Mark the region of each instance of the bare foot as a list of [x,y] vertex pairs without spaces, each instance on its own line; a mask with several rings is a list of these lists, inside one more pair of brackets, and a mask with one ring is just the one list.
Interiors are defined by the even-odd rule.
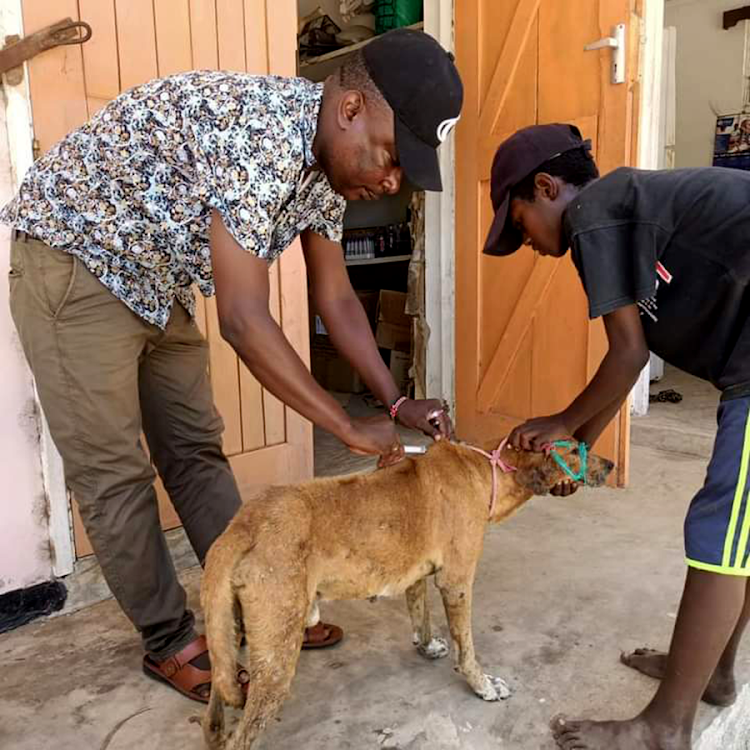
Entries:
[[550,726],[557,745],[563,750],[691,750],[692,745],[689,737],[676,734],[669,736],[659,736],[642,718],[623,722],[607,722],[575,721],[559,716],[553,719]]
[[[665,676],[668,654],[650,649],[644,648],[636,650],[629,654],[621,654],[622,663],[650,677],[661,680]],[[713,676],[703,696],[703,701],[711,705],[722,707],[732,706],[737,698],[735,679],[733,674],[726,675],[716,671]]]

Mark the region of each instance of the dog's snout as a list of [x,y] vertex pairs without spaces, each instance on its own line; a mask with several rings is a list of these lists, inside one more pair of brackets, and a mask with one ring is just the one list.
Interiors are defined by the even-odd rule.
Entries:
[[615,463],[608,459],[598,456],[593,456],[590,465],[587,483],[593,487],[598,487],[603,485],[615,467]]

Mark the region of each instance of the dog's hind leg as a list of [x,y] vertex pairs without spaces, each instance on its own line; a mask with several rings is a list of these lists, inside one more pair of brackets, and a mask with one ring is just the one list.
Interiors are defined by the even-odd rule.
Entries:
[[427,659],[438,659],[447,656],[450,650],[447,641],[442,638],[433,636],[430,618],[429,605],[427,599],[427,579],[423,578],[406,590],[406,598],[413,629],[413,642],[420,654]]
[[320,615],[320,611],[318,601],[316,598],[312,598],[312,600],[307,617],[305,624],[306,628],[312,628],[319,624],[321,618]]
[[461,578],[453,579],[442,570],[437,575],[437,584],[442,596],[451,635],[456,653],[457,671],[464,676],[471,687],[478,696],[487,701],[496,701],[510,697],[510,689],[502,679],[485,674],[476,659],[473,641],[471,620],[472,610],[472,589],[473,575],[467,579]]
[[275,577],[273,585],[263,586],[246,585],[238,589],[247,644],[247,656],[245,669],[249,677],[247,697],[243,712],[226,750],[250,750],[260,734],[277,713],[290,691],[301,649],[309,606],[307,594],[302,580],[291,574],[285,581]]

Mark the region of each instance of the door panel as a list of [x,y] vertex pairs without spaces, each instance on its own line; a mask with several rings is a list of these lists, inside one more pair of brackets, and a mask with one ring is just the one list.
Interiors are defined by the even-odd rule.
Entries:
[[[553,413],[567,406],[592,377],[607,348],[601,321],[588,322],[585,296],[570,257],[559,261],[535,256],[528,247],[507,258],[490,258],[480,255],[492,218],[489,183],[492,160],[498,145],[518,128],[537,123],[574,122],[591,141],[602,172],[631,162],[635,54],[629,54],[626,84],[615,85],[610,82],[611,51],[584,52],[584,46],[611,33],[611,28],[621,22],[633,27],[634,0],[509,0],[500,4],[491,0],[456,0],[456,57],[467,89],[464,114],[458,128],[456,169],[457,199],[456,327],[457,331],[457,425],[460,436],[477,442],[498,438],[528,417]],[[625,408],[598,442],[596,450],[618,461],[617,483],[625,483],[627,466],[628,416]]]
[[[86,45],[61,47],[31,59],[29,70],[35,137],[42,152],[85,121],[121,91],[160,76],[191,69],[233,69],[259,74],[295,75],[296,67],[296,32],[297,10],[295,0],[55,0],[22,0],[26,35],[65,17],[87,21],[93,27],[93,37]],[[242,491],[246,494],[266,485],[300,480],[312,476],[312,430],[310,424],[262,389],[219,334],[215,300],[198,297],[197,322],[210,344],[210,375],[216,403],[225,423],[224,448],[230,459]],[[271,268],[271,310],[304,361],[309,364],[306,279],[301,249],[298,241]],[[160,481],[156,483],[163,528],[177,527],[180,522]],[[74,503],[73,509],[76,549],[78,557],[92,553]]]

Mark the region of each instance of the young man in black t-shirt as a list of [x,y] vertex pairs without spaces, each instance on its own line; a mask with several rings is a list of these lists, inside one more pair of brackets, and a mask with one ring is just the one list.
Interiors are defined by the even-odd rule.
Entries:
[[[484,252],[490,255],[509,255],[525,243],[542,255],[560,258],[570,249],[588,298],[591,318],[603,316],[610,348],[592,381],[564,412],[526,422],[511,433],[510,443],[518,448],[534,450],[571,435],[592,445],[626,399],[652,351],[687,372],[711,382],[722,392],[716,441],[705,484],[693,500],[685,524],[687,580],[669,654],[640,650],[622,658],[626,664],[663,681],[655,697],[639,716],[626,722],[598,722],[555,719],[552,726],[558,746],[567,750],[689,750],[695,714],[701,699],[725,707],[736,699],[734,664],[738,646],[750,616],[750,481],[750,173],[714,168],[651,172],[622,168],[600,179],[589,146],[573,125],[546,125],[523,129],[500,146],[492,168],[492,197],[495,217]],[[568,496],[577,486],[569,481],[556,492]]]

